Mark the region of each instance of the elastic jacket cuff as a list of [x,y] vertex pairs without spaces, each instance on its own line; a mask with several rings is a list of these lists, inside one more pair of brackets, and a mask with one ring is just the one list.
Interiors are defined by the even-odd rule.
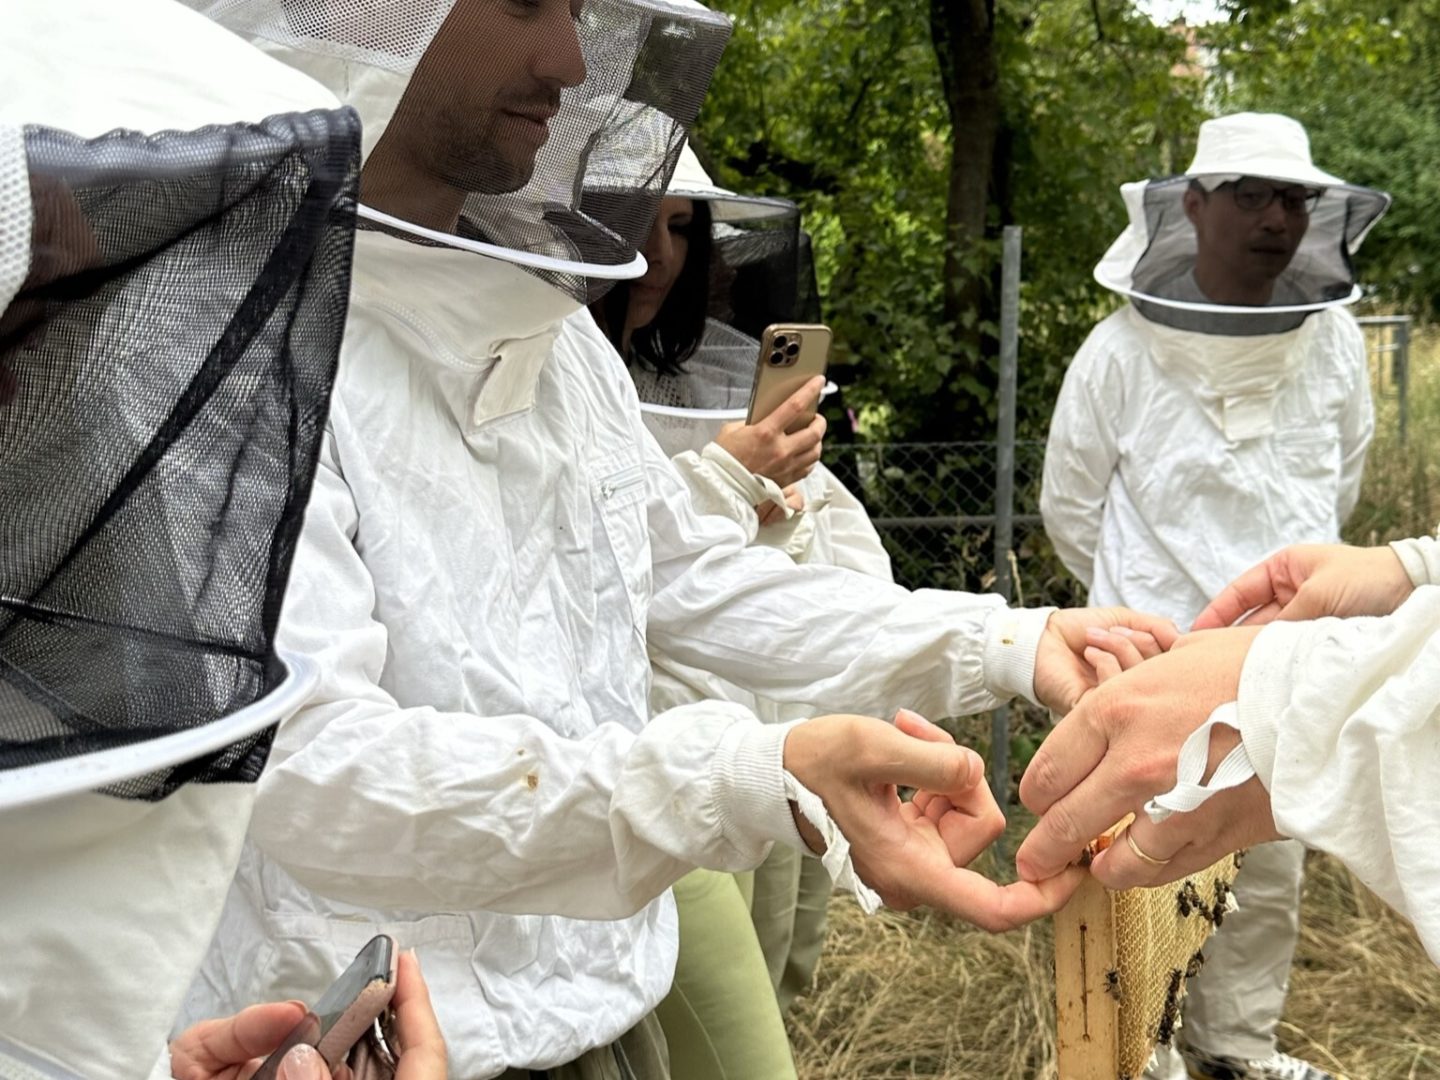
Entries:
[[990,613],[986,621],[986,637],[983,656],[983,676],[986,689],[1003,702],[1019,696],[1039,706],[1034,687],[1036,657],[1039,643],[1055,607],[1022,609],[1002,608]]
[[1302,622],[1274,622],[1265,627],[1252,643],[1243,666],[1237,695],[1236,712],[1241,738],[1256,774],[1268,791],[1271,787],[1280,722],[1292,696],[1295,669],[1303,653],[1301,648],[1311,626]]
[[1389,545],[1398,557],[1411,581],[1415,587],[1440,584],[1440,542],[1432,536],[1394,541]]
[[802,720],[781,724],[738,723],[728,727],[716,749],[712,767],[722,834],[744,849],[778,841],[805,851],[806,846],[796,827],[785,788],[783,757],[784,740],[790,728]]

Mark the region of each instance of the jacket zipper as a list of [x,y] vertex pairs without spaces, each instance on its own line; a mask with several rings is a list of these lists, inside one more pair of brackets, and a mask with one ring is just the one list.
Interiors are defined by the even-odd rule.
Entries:
[[626,468],[621,471],[603,479],[600,484],[600,493],[603,500],[608,501],[619,494],[643,483],[644,479],[643,467],[639,465],[634,465]]

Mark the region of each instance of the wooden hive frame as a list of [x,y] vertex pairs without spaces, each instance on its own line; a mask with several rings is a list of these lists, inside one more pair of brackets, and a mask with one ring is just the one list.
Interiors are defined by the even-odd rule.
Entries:
[[1201,947],[1231,909],[1230,888],[1240,863],[1240,856],[1229,856],[1204,871],[1163,887],[1112,892],[1093,878],[1087,879],[1064,909],[1054,917],[1059,1080],[1138,1080],[1157,1042],[1169,1044],[1176,1028],[1186,980],[1196,975],[1203,960]]

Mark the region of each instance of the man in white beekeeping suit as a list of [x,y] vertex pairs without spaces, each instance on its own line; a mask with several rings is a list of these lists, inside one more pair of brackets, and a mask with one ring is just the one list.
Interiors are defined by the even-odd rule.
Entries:
[[[1356,503],[1373,423],[1363,336],[1344,306],[1358,297],[1350,258],[1390,201],[1383,193],[1351,186],[1313,166],[1304,127],[1283,115],[1245,113],[1202,123],[1195,159],[1183,176],[1123,186],[1130,224],[1096,269],[1096,278],[1131,301],[1096,327],[1072,362],[1056,405],[1047,449],[1041,507],[1048,533],[1069,569],[1089,587],[1091,602],[1129,604],[1166,614],[1186,627],[1235,575],[1288,543],[1338,541],[1342,524]],[[1203,975],[1191,982],[1184,1013],[1184,1066],[1164,1049],[1152,1076],[1190,1075],[1198,1080],[1323,1080],[1330,1074],[1278,1051],[1273,1034],[1282,1014],[1298,926],[1304,847],[1291,841],[1260,845],[1249,853],[1235,890],[1240,909],[1209,946]]]
[[[458,1079],[513,1075],[662,1077],[669,1071],[651,1012],[671,983],[678,934],[668,886],[696,864],[729,871],[755,866],[774,842],[822,847],[840,881],[859,875],[894,903],[933,902],[997,928],[1039,910],[1072,882],[1002,889],[963,869],[998,826],[974,757],[921,721],[828,716],[794,725],[761,725],[744,706],[704,701],[647,720],[648,643],[763,694],[888,717],[904,704],[937,715],[973,712],[1020,692],[1066,709],[1094,680],[1081,658],[1087,626],[1123,621],[1170,643],[1169,622],[1122,612],[1007,611],[997,597],[906,590],[833,567],[798,567],[779,551],[750,547],[736,523],[695,513],[687,490],[642,424],[632,380],[585,308],[615,278],[644,273],[639,250],[729,30],[729,20],[678,0],[281,0],[214,0],[205,12],[333,89],[364,121],[360,215],[374,227],[357,237],[350,315],[322,459],[281,626],[283,643],[319,661],[320,686],[279,734],[216,940],[187,1000],[186,1018],[227,1014],[249,1000],[314,999],[377,929],[419,953]],[[633,171],[604,177],[615,197],[594,200],[587,161],[615,161],[614,146],[631,147]],[[893,799],[894,782],[942,792],[927,817]]]

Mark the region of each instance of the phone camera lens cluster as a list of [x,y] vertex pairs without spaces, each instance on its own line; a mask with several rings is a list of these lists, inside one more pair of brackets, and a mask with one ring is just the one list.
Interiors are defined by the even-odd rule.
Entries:
[[800,349],[800,340],[798,335],[779,334],[774,338],[770,358],[771,366],[788,366],[796,362]]

